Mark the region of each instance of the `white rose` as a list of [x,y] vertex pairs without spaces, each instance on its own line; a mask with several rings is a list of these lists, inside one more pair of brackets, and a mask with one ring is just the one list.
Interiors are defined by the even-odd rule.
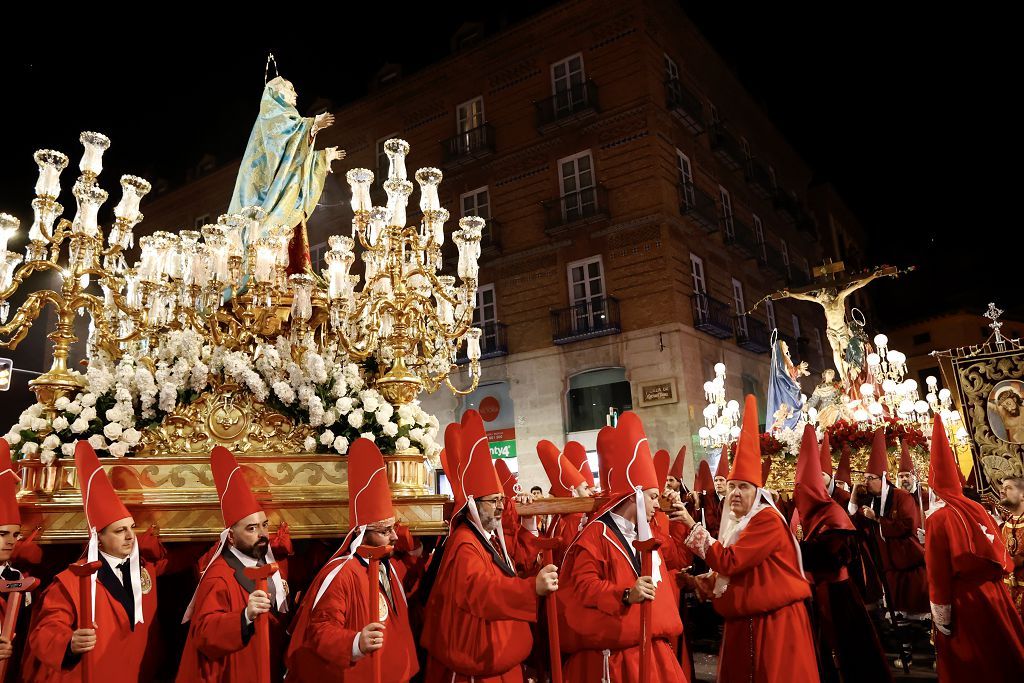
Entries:
[[340,454],[346,454],[349,447],[349,443],[348,439],[342,436],[338,436],[333,443],[333,448]]
[[141,438],[141,432],[133,428],[128,428],[122,432],[121,438],[131,446],[137,445]]
[[38,403],[33,403],[25,412],[28,416],[33,418],[40,417],[43,412],[43,405]]
[[33,418],[31,427],[33,431],[40,431],[46,428],[50,423],[44,418]]
[[116,441],[118,442],[111,443],[108,450],[111,456],[120,458],[125,456],[129,450],[129,445],[122,441]]
[[56,455],[55,451],[51,450],[43,450],[40,454],[40,460],[44,466],[51,466],[56,459]]
[[305,438],[303,446],[305,451],[310,452],[315,452],[317,447],[317,442],[315,438],[311,436]]
[[89,437],[88,442],[95,450],[102,450],[107,448],[106,441],[102,435],[96,434]]
[[65,397],[59,397],[55,403],[55,407],[59,410],[63,411],[67,409],[71,402],[69,398]]
[[380,406],[375,412],[376,421],[380,424],[384,424],[390,422],[394,414],[394,410],[390,405],[385,403]]
[[85,393],[78,399],[81,404],[86,407],[90,407],[95,405],[97,398],[95,394],[91,393]]
[[410,430],[409,435],[410,439],[414,441],[421,442],[423,441],[425,434],[424,430],[418,427]]
[[103,430],[103,434],[109,439],[113,441],[118,439],[122,436],[123,428],[118,422],[114,422],[106,425]]
[[64,416],[59,416],[53,419],[52,426],[55,431],[62,431],[68,428],[69,422]]
[[380,402],[375,392],[366,391],[361,396],[364,410],[368,412],[375,412],[379,406]]
[[332,425],[338,421],[338,414],[334,409],[329,409],[324,412],[323,420],[323,424]]
[[56,434],[51,434],[46,436],[42,443],[42,448],[52,450],[57,448],[61,443],[60,439]]
[[31,455],[39,450],[39,444],[35,442],[25,442],[21,448],[21,452],[26,455]]
[[70,428],[73,433],[80,434],[88,429],[88,423],[84,418],[78,417],[70,426]]
[[90,406],[83,409],[80,415],[80,418],[89,421],[96,419],[97,415],[96,409]]
[[368,440],[372,442],[376,441],[375,440],[375,435],[371,432],[365,432],[360,434],[360,437]]
[[26,412],[21,415],[19,419],[18,427],[21,429],[25,429],[27,430],[32,428],[34,418]]
[[324,431],[320,437],[320,443],[325,446],[329,446],[333,443],[335,439],[335,434],[329,429]]
[[64,411],[74,415],[79,415],[84,407],[77,401],[72,401],[67,407]]
[[396,451],[402,451],[410,448],[411,444],[410,440],[406,437],[397,437],[395,444]]
[[75,443],[66,443],[61,446],[61,451],[64,456],[69,457],[73,457],[75,452],[76,447]]
[[353,429],[358,429],[364,425],[364,414],[363,410],[357,409],[349,413],[347,419],[348,423]]
[[16,445],[21,442],[21,434],[15,431],[13,431],[4,437],[8,442],[12,446]]
[[351,412],[353,408],[353,399],[349,397],[343,397],[336,400],[335,407],[340,414],[345,415]]
[[385,436],[391,437],[395,437],[398,432],[398,425],[393,422],[385,422],[382,426],[382,430]]

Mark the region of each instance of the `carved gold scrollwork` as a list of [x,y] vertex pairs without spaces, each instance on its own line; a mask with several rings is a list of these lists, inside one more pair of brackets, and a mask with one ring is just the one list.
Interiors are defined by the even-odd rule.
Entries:
[[180,407],[165,417],[162,424],[149,427],[143,433],[143,447],[138,455],[162,457],[173,455],[208,454],[214,446],[222,445],[237,453],[259,452],[283,454],[303,452],[305,437],[314,435],[314,429],[307,425],[294,425],[290,418],[273,410],[237,384],[224,383],[211,392],[204,394],[189,405]]

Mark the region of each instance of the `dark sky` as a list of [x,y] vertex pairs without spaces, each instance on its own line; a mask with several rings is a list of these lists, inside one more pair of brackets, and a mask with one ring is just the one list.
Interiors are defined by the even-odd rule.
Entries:
[[[1018,76],[1009,77],[1012,51],[1007,18],[977,13],[953,15],[898,6],[851,4],[845,12],[813,5],[778,8],[779,3],[683,2],[683,6],[807,161],[838,188],[869,229],[871,261],[920,266],[918,271],[901,282],[873,285],[883,324],[891,325],[918,313],[964,306],[980,312],[992,298],[1009,310],[1018,308],[1017,263],[1023,241],[1018,213],[1006,199],[1019,193],[1012,178],[1020,176],[1011,99]],[[8,23],[1,47],[8,99],[0,118],[0,208],[22,216],[27,228],[35,169],[31,153],[42,146],[60,149],[79,161],[78,131],[95,128],[113,139],[103,164],[110,175],[128,172],[175,182],[208,151],[225,162],[243,151],[261,87],[266,50],[276,51],[283,74],[296,83],[302,108],[319,95],[341,105],[362,95],[369,77],[386,61],[402,63],[407,73],[448,53],[451,33],[464,21],[484,18],[492,29],[544,7],[544,2],[488,3],[437,3],[417,11],[401,10],[400,20],[325,16],[293,26],[148,25],[104,35],[95,16],[78,32],[98,31],[94,40],[46,40],[17,45],[16,37],[40,30],[39,24]],[[104,186],[119,197],[110,176]]]

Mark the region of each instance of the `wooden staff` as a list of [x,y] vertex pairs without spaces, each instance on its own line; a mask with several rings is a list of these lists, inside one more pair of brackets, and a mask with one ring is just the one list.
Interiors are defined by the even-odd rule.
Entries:
[[[79,577],[79,608],[78,629],[95,629],[92,609],[93,591],[91,577],[98,571],[102,564],[99,560],[91,562],[81,560],[69,565],[69,571],[74,575]],[[92,683],[92,651],[82,653],[81,660],[81,683]]]
[[[645,600],[640,603],[641,615],[641,631],[639,681],[649,681],[653,663],[651,659],[652,601]],[[634,540],[633,545],[640,554],[641,562],[641,576],[652,576],[653,570],[653,552],[661,545],[661,541],[654,537],[646,541]]]
[[[393,546],[375,546],[361,545],[357,550],[358,554],[368,561],[368,574],[369,618],[371,623],[378,621],[379,617],[380,587],[380,563],[381,559],[390,555],[393,550]],[[370,659],[371,669],[371,682],[376,683],[381,683],[381,670],[379,650],[375,650],[366,656]]]
[[[267,612],[256,616],[254,620],[256,642],[258,679],[259,683],[271,683],[270,664],[269,619]],[[268,587],[268,578],[279,571],[278,563],[269,563],[262,566],[254,567],[244,567],[245,576],[254,581],[256,590],[262,591],[269,596]]]
[[[560,652],[560,637],[558,626],[557,597],[556,593],[549,593],[545,598],[545,605],[550,655],[550,670],[552,683],[562,683],[562,676]],[[533,540],[535,545],[543,550],[544,566],[553,564],[553,550],[561,547],[561,539],[540,537]]]
[[[0,593],[7,595],[5,618],[0,633],[0,637],[5,638],[13,647],[15,635],[14,631],[23,599],[22,595],[35,589],[40,584],[39,579],[27,576],[20,579],[0,581]],[[10,659],[0,660],[0,683],[2,683],[5,679]]]

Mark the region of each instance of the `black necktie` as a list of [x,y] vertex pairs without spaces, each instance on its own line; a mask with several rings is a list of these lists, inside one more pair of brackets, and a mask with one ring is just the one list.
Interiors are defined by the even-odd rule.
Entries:
[[131,605],[127,610],[130,623],[134,623],[134,593],[130,570],[130,559],[123,562],[116,566],[121,574],[122,583],[128,598],[128,605]]

